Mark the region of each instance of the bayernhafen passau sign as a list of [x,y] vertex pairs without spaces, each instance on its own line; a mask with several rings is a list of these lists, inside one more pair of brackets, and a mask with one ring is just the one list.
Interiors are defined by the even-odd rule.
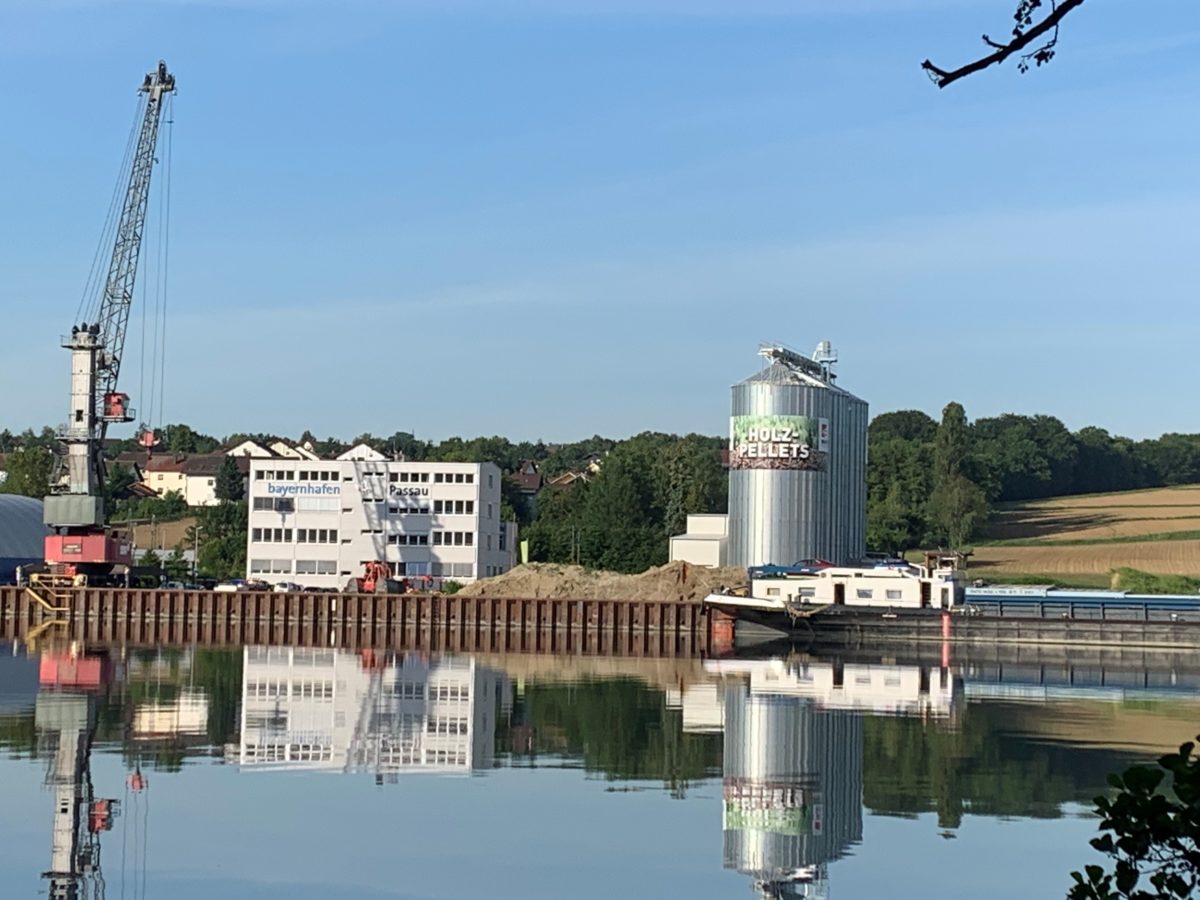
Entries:
[[732,416],[729,465],[730,469],[823,470],[829,447],[829,420],[797,415]]

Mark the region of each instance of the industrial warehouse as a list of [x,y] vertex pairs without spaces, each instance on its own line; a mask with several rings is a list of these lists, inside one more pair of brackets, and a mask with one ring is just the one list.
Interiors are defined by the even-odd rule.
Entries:
[[250,578],[299,583],[306,587],[341,588],[375,562],[384,562],[395,578],[420,579],[423,584],[451,580],[463,583],[507,572],[515,563],[516,524],[501,521],[501,470],[493,463],[433,463],[383,459],[377,454],[356,454],[357,458],[321,461],[272,458],[250,460],[247,573]]

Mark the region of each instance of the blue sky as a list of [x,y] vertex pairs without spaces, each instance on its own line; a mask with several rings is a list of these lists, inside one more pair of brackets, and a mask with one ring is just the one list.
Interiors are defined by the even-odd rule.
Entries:
[[[0,356],[0,427],[41,426],[66,415],[67,361],[56,340],[71,324],[129,128],[140,75],[163,56],[180,79],[174,127],[167,377],[162,417],[220,434],[243,430],[350,435],[408,429],[426,437],[487,433],[553,440],[651,430],[725,432],[729,385],[756,370],[758,341],[781,341],[806,350],[827,337],[840,349],[842,382],[881,411],[963,402],[972,418],[1010,411],[1055,413],[1074,428],[1093,423],[1135,437],[1196,428],[1192,399],[1200,255],[1196,251],[1200,7],[1182,0],[1159,0],[1150,16],[1097,0],[1069,16],[1054,64],[1024,77],[1008,64],[938,92],[917,68],[926,55],[949,67],[975,56],[980,32],[1005,33],[1014,0],[343,0],[3,0],[0,12],[0,156],[5,188],[0,230],[5,349]],[[127,351],[124,388],[138,393],[138,353]]]

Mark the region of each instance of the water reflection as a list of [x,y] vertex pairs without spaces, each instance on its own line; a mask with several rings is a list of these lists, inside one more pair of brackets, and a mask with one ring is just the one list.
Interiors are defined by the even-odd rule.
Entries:
[[[828,892],[827,867],[862,839],[863,754],[863,712],[950,718],[956,698],[955,681],[947,670],[913,666],[824,663],[786,664],[778,659],[760,662],[719,661],[705,665],[708,672],[722,677],[724,742],[723,799],[724,867],[749,875],[762,898],[825,898]],[[685,721],[705,721],[704,713],[688,715],[689,706],[711,707],[709,691],[684,692],[681,699]]]
[[428,658],[414,655],[399,656],[366,651],[357,655],[343,651],[281,648],[248,648],[244,651],[241,736],[235,761],[246,767],[304,768],[373,773],[380,782],[407,771],[458,772],[487,769],[493,766],[497,715],[511,710],[511,695],[506,677],[465,657]]
[[[348,773],[386,784],[407,773],[480,775],[499,768],[583,768],[619,791],[654,785],[705,813],[697,819],[711,837],[722,829],[721,857],[707,860],[767,898],[823,898],[863,854],[864,822],[874,816],[929,817],[910,826],[953,832],[968,815],[1051,819],[1102,790],[1107,773],[1187,739],[1200,719],[1200,663],[1125,665],[967,659],[943,666],[943,660],[815,657],[668,661],[519,656],[454,656],[291,648],[121,650],[73,646],[0,656],[0,746],[43,785],[49,856],[42,887],[54,898],[96,900],[105,894],[101,844],[110,862],[130,848],[129,871],[146,873],[136,849],[152,778],[202,763],[255,774],[241,789],[251,797],[267,788],[273,771]],[[284,790],[300,816],[316,783],[300,781]],[[195,780],[178,782],[176,803],[205,802]],[[221,833],[203,836],[197,858],[220,851]],[[522,821],[516,808],[513,821],[536,844],[541,823]],[[158,812],[166,824],[188,814],[185,806]],[[641,808],[623,798],[608,815]]]

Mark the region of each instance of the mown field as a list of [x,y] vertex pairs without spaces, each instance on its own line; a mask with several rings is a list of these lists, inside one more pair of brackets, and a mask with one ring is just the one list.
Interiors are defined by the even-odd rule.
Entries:
[[1033,501],[999,508],[994,514],[987,535],[977,545],[971,564],[972,575],[990,579],[1043,576],[1050,580],[1094,586],[1108,585],[1111,571],[1124,566],[1159,575],[1200,575],[1200,485]]

